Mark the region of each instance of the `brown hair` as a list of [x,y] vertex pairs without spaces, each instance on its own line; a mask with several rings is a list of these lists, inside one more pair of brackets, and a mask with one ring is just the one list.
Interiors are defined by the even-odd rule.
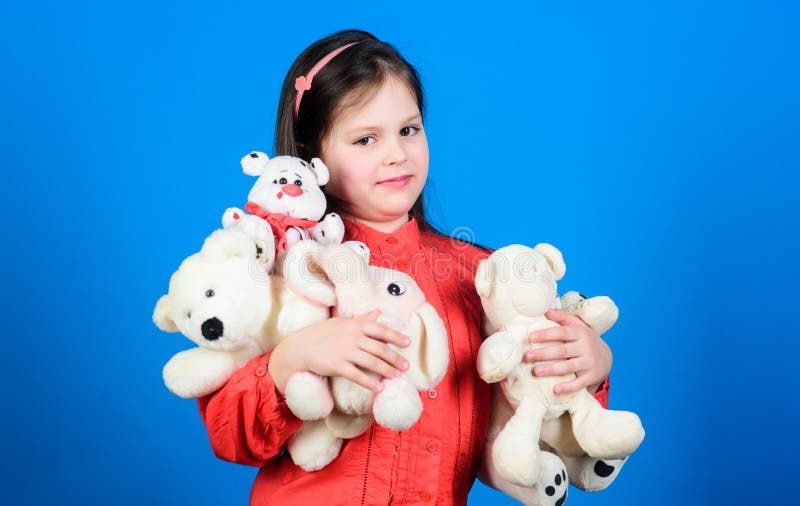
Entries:
[[[378,39],[368,32],[357,30],[344,30],[313,43],[299,55],[288,71],[281,90],[275,133],[275,155],[290,155],[308,160],[321,154],[323,140],[330,130],[336,113],[366,98],[379,89],[388,76],[395,76],[406,84],[415,96],[420,113],[424,116],[424,105],[422,85],[416,69],[400,55],[394,47]],[[297,77],[307,74],[316,63],[333,51],[347,44],[356,42],[327,63],[314,77],[312,88],[304,93],[296,119],[294,113],[296,93],[294,85]],[[420,229],[443,235],[428,222],[424,209],[424,190],[408,213],[416,219]],[[323,187],[328,203],[329,211],[342,212],[342,202],[327,193]]]

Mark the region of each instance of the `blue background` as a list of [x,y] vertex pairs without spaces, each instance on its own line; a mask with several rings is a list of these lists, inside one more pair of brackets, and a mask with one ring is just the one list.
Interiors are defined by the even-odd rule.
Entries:
[[[611,489],[594,495],[573,491],[568,504],[749,504],[791,500],[797,459],[798,235],[798,8],[796,2],[672,2],[658,7],[639,2],[530,2],[470,7],[460,2],[344,3],[340,2],[226,3],[140,1],[90,4],[4,3],[0,12],[3,209],[7,231],[2,250],[3,302],[7,341],[2,352],[2,487],[5,504],[245,504],[256,470],[216,460],[193,402],[174,398],[162,385],[160,367],[189,341],[155,329],[150,313],[180,260],[196,250],[229,205],[242,205],[251,181],[241,173],[237,160],[250,149],[271,150],[279,86],[294,57],[312,41],[342,28],[360,27],[395,45],[420,71],[427,91],[433,221],[445,231],[467,226],[476,240],[490,246],[548,241],[563,249],[569,272],[560,286],[614,297],[621,309],[621,320],[606,337],[614,352],[611,407],[638,411],[648,431],[645,441]],[[499,494],[476,483],[470,504],[512,504]]]

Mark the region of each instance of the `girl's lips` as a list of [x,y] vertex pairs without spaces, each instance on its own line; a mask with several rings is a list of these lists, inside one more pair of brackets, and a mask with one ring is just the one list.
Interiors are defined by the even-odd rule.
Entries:
[[409,183],[412,176],[410,175],[406,175],[398,177],[377,182],[378,186],[379,185],[392,188],[403,188]]

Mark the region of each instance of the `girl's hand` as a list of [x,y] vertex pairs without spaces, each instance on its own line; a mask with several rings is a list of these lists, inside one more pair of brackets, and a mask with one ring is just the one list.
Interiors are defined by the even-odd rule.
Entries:
[[380,380],[369,376],[365,371],[373,372],[385,378],[397,377],[408,368],[408,363],[403,356],[390,348],[387,343],[391,343],[400,347],[407,347],[411,340],[403,334],[375,321],[379,313],[375,311],[368,315],[356,318],[342,318],[334,317],[302,329],[286,337],[273,351],[268,368],[278,390],[283,393],[289,377],[296,372],[307,371],[323,376],[338,376],[347,378],[378,393],[383,386]]
[[551,309],[544,316],[562,326],[535,331],[530,334],[530,343],[539,343],[553,341],[564,341],[561,343],[528,351],[523,358],[524,362],[534,362],[556,360],[556,362],[534,366],[535,376],[554,376],[575,373],[578,377],[571,381],[555,385],[554,392],[561,394],[574,392],[586,387],[593,394],[609,373],[612,365],[612,354],[607,344],[579,318],[566,311]]

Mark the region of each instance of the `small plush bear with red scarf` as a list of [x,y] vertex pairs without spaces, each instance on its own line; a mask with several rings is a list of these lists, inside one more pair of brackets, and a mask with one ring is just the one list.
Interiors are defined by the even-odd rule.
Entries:
[[[314,158],[310,163],[296,157],[278,156],[271,159],[264,153],[253,151],[241,159],[244,174],[259,177],[249,192],[245,210],[252,215],[266,220],[272,229],[278,255],[300,240],[313,239],[325,245],[341,243],[344,235],[344,226],[340,217],[333,212],[324,216],[326,208],[326,199],[320,187],[329,181],[329,170],[319,158]],[[234,222],[250,218],[238,208],[228,208],[223,217],[223,224],[226,228]]]

